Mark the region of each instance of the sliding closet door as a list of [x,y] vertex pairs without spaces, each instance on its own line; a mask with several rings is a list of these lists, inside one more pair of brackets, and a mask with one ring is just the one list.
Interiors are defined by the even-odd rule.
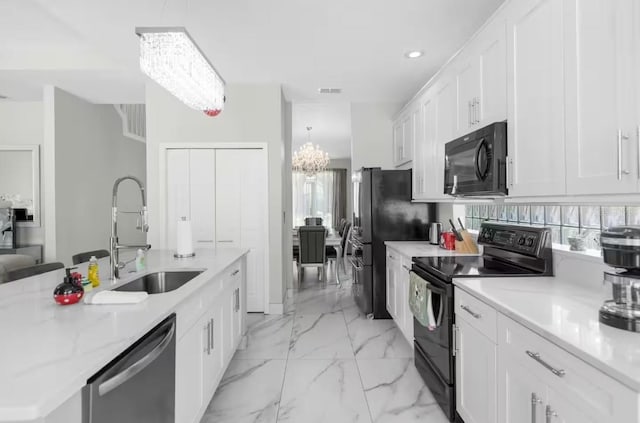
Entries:
[[216,150],[212,149],[190,149],[190,165],[189,169],[190,179],[190,206],[194,248],[215,248],[215,205],[216,201],[215,182],[215,161]]
[[257,149],[217,149],[216,157],[216,243],[219,248],[226,246],[248,248],[250,251],[247,257],[247,312],[263,312],[265,300],[264,295],[265,288],[267,224],[267,173],[265,151]]
[[176,233],[177,221],[183,216],[188,218],[191,216],[190,205],[190,198],[191,194],[190,189],[189,161],[190,155],[188,149],[169,149],[167,152],[167,196],[166,245],[168,249],[176,249]]

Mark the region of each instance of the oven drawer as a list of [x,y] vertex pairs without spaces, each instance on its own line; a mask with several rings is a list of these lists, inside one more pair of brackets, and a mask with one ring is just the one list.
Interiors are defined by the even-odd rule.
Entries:
[[495,343],[497,338],[497,313],[495,309],[459,288],[455,287],[454,295],[455,301],[455,309],[456,319],[462,318],[472,326],[478,330],[484,335]]

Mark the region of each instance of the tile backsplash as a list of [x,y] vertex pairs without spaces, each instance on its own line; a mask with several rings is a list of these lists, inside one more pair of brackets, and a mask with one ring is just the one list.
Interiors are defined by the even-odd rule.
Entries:
[[611,226],[630,225],[640,225],[640,206],[561,205],[500,204],[474,204],[465,206],[466,226],[477,231],[485,220],[543,226],[551,227],[554,243],[563,244],[569,244],[568,237],[580,234],[586,235],[587,248],[599,249],[599,240],[601,231]]

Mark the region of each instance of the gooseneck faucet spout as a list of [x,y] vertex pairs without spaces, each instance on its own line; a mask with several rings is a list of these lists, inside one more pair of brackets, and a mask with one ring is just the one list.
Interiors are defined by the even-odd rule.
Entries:
[[123,245],[119,244],[117,229],[118,229],[117,220],[118,213],[117,204],[117,198],[119,185],[126,180],[131,180],[137,183],[140,190],[142,205],[141,211],[137,212],[139,216],[136,228],[144,233],[148,232],[148,221],[145,192],[145,189],[141,181],[137,178],[133,176],[127,176],[116,179],[114,183],[112,194],[112,219],[110,243],[110,267],[111,271],[110,278],[115,279],[119,278],[119,270],[121,266],[119,259],[119,251],[123,249],[141,249],[148,250],[151,245]]

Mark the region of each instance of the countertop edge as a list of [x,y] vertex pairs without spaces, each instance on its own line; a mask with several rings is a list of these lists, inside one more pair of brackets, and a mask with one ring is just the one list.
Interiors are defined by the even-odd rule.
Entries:
[[563,339],[544,329],[522,315],[487,296],[480,293],[471,287],[465,285],[465,281],[461,279],[454,279],[453,284],[457,287],[481,301],[489,305],[501,313],[574,356],[634,391],[640,394],[640,382],[630,378],[625,374],[611,367],[605,363],[595,358],[584,351],[567,342]]

